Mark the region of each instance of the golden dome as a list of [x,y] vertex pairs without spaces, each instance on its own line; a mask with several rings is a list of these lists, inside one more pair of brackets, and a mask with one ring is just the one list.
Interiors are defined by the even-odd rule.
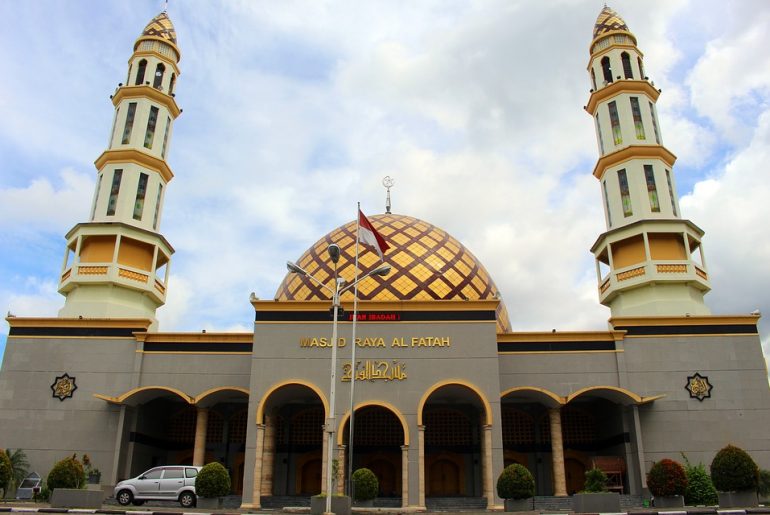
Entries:
[[[374,276],[359,283],[358,296],[361,300],[393,301],[410,300],[486,300],[500,298],[498,289],[484,267],[464,245],[444,231],[424,221],[404,215],[384,214],[368,217],[373,226],[387,241],[391,248],[385,254],[385,262],[392,266],[392,271],[385,277]],[[347,279],[354,277],[356,238],[356,222],[352,221],[327,234],[307,250],[296,263],[326,285],[332,282],[333,266],[327,256],[327,246],[332,243],[339,245],[341,252],[338,268],[338,275]],[[328,292],[306,277],[288,272],[276,293],[275,300],[330,300]],[[379,255],[365,245],[359,245],[359,267],[364,274],[380,265]],[[502,300],[496,309],[498,332],[509,332],[510,326],[507,311]],[[353,293],[349,291],[342,295],[342,300],[353,300]]]
[[155,40],[164,42],[170,44],[179,56],[179,50],[177,46],[177,38],[175,29],[165,10],[159,14],[149,22],[135,43],[134,50],[137,49],[141,41],[146,40]]
[[597,18],[594,28],[593,35],[594,39],[607,33],[619,31],[630,33],[630,32],[624,20],[612,9],[605,5]]

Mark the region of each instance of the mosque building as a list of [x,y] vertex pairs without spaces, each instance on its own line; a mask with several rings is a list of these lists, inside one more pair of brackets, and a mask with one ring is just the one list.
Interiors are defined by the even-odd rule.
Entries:
[[[337,276],[351,283],[355,276],[356,220],[329,231],[300,256],[295,267],[313,276],[288,271],[271,300],[251,299],[255,315],[253,333],[160,333],[154,314],[165,303],[173,247],[159,231],[165,194],[174,175],[167,162],[173,125],[181,111],[174,97],[181,55],[173,25],[165,11],[150,21],[134,44],[125,80],[112,95],[115,117],[107,149],[96,160],[97,182],[90,218],[68,231],[58,290],[67,299],[57,318],[8,317],[10,330],[0,376],[0,447],[25,449],[33,469],[43,473],[65,455],[88,453],[101,470],[104,488],[156,465],[220,462],[228,468],[244,509],[277,506],[327,490],[328,457],[376,472],[382,500],[394,507],[431,508],[441,499],[470,500],[487,509],[502,505],[493,485],[506,464],[523,463],[535,476],[538,496],[566,496],[583,489],[586,470],[596,465],[609,472],[612,489],[635,497],[646,494],[645,472],[662,457],[707,463],[728,442],[746,449],[763,468],[770,468],[770,391],[755,315],[712,315],[702,300],[710,287],[700,227],[680,216],[674,169],[675,155],[665,147],[655,108],[660,93],[645,74],[643,52],[621,16],[605,6],[595,22],[587,67],[591,90],[585,109],[594,120],[600,153],[594,169],[605,211],[606,229],[590,247],[596,259],[598,299],[612,311],[607,331],[521,332],[512,327],[502,296],[486,269],[460,241],[427,221],[388,212],[369,219],[390,246],[383,260],[393,268],[387,276],[372,275],[359,281],[356,321],[351,288],[342,295],[337,342],[331,337],[330,294]],[[362,244],[358,266],[364,275],[383,264],[375,251]],[[330,393],[330,360],[335,351],[336,396]],[[333,489],[342,491],[348,470],[341,465]],[[332,243],[341,250],[335,264],[327,252]],[[350,388],[355,387],[352,439]]]

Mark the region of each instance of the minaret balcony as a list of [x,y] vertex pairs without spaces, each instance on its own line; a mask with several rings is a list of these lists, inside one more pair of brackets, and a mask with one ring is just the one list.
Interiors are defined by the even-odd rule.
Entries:
[[150,296],[155,302],[161,304],[165,303],[166,293],[166,284],[158,277],[148,271],[121,264],[106,262],[78,262],[65,269],[61,276],[59,289],[59,293],[66,293],[81,285],[114,284],[130,289],[143,292]]
[[687,260],[656,260],[636,264],[617,269],[612,271],[600,279],[598,289],[601,302],[609,301],[619,292],[657,283],[687,283],[699,290],[706,292],[710,290],[707,270],[696,262]]

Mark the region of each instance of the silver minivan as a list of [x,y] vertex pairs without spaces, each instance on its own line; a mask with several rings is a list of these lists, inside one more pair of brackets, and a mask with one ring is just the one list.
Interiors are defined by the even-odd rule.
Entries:
[[134,478],[119,482],[114,489],[114,495],[119,504],[124,506],[129,504],[140,505],[149,500],[169,500],[178,501],[185,508],[194,507],[196,503],[195,484],[195,479],[201,467],[177,465],[178,466],[162,466],[153,468]]

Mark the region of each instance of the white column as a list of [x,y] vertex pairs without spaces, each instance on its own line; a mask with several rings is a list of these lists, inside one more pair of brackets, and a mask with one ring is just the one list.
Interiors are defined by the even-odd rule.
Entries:
[[551,440],[554,493],[555,496],[567,496],[563,448],[562,430],[560,408],[550,408],[549,411]]
[[193,466],[203,466],[205,459],[205,450],[207,434],[208,409],[202,408],[197,408],[197,413],[195,437],[193,461]]

